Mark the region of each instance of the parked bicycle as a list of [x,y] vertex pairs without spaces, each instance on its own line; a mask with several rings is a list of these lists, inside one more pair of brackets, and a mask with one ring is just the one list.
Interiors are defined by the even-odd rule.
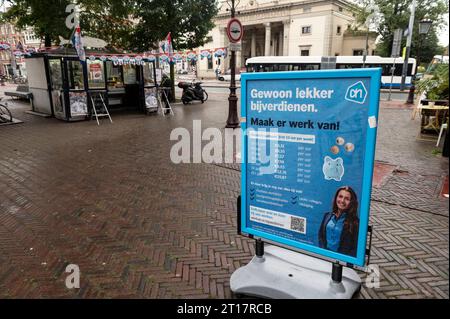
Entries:
[[9,123],[13,121],[12,115],[8,107],[8,106],[7,102],[3,102],[3,98],[0,98],[0,124],[5,123]]

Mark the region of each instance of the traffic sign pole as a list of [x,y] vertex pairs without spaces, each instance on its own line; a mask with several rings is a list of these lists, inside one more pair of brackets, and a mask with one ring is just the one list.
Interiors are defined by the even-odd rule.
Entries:
[[[235,71],[236,65],[236,52],[233,50],[231,50],[230,63],[231,72],[230,93],[228,100],[229,102],[229,112],[227,121],[226,128],[239,128],[240,126],[237,110],[237,103],[238,99],[236,93]],[[239,20],[235,19],[235,0],[231,0],[231,19],[228,24],[227,29],[227,34],[230,42],[235,43],[239,41],[242,37],[243,32],[242,25]]]

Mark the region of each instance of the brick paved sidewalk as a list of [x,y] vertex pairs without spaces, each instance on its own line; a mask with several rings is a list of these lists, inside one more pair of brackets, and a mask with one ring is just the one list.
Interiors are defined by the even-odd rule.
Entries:
[[[113,114],[114,124],[103,122],[99,127],[93,122],[66,123],[25,114],[28,105],[16,103],[12,110],[15,117],[24,120],[23,124],[0,127],[0,298],[86,298],[232,298],[228,280],[235,269],[247,263],[254,254],[253,241],[236,235],[235,200],[240,191],[239,165],[186,164],[174,165],[169,160],[171,129],[178,127],[191,128],[193,119],[202,119],[203,127],[223,127],[227,117],[226,95],[211,95],[207,103],[175,108],[175,117],[145,116],[138,114]],[[448,172],[448,160],[434,154],[433,142],[416,141],[419,122],[409,120],[410,110],[383,106],[380,112],[380,123],[376,157],[378,162],[393,169],[373,191],[371,222],[375,228],[371,262],[381,266],[381,287],[377,289],[362,288],[360,298],[448,298],[448,200],[438,197],[443,178]],[[81,290],[68,290],[65,286],[65,267],[69,264],[78,264],[81,270]]]

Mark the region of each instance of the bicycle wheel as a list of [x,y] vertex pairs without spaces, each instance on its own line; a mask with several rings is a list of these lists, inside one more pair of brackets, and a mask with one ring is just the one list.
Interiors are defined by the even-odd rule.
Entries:
[[0,105],[0,123],[5,123],[12,122],[12,115],[8,108],[5,105],[1,104]]

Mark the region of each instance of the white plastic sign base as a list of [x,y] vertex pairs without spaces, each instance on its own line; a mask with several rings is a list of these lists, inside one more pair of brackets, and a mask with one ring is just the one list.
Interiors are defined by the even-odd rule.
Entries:
[[265,244],[263,257],[259,257],[255,256],[247,265],[236,270],[232,275],[230,281],[230,288],[236,294],[248,295],[266,298],[279,299],[350,299],[361,288],[361,280],[357,273],[352,269],[345,267],[343,268],[342,279],[342,283],[334,283],[331,278],[332,263],[275,246]]

